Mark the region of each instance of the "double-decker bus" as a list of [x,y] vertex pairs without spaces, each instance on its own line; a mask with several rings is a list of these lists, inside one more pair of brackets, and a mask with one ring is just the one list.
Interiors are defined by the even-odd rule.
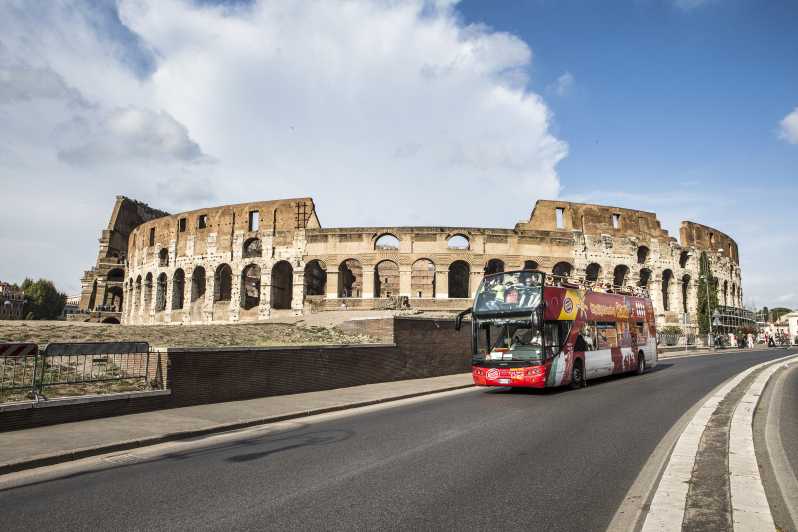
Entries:
[[564,385],[580,388],[589,379],[627,372],[643,373],[657,364],[655,318],[652,303],[645,293],[637,290],[603,289],[581,281],[559,278],[532,270],[495,273],[485,276],[476,294],[473,306],[458,315],[457,328],[461,326],[463,316],[471,314],[473,345],[472,375],[475,385],[542,388]]

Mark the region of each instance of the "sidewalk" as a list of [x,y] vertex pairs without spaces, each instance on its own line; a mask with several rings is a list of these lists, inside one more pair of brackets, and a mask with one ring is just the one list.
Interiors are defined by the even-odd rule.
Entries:
[[784,350],[796,349],[796,346],[779,346],[775,347],[759,346],[752,348],[726,348],[710,349],[705,347],[686,350],[680,349],[670,350],[658,353],[658,360],[676,357],[700,355],[719,354],[729,354],[781,349]]
[[3,444],[0,448],[0,474],[73,460],[94,455],[212,433],[357,407],[472,386],[471,373],[447,376],[372,384],[347,388],[186,407],[113,417],[0,433]]

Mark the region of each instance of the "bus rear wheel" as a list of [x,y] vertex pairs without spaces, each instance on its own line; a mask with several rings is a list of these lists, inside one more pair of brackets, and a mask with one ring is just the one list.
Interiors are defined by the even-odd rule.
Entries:
[[646,372],[646,362],[645,357],[643,353],[639,353],[638,355],[637,364],[637,374],[640,375]]
[[585,386],[584,369],[581,360],[576,360],[573,365],[572,370],[570,385],[570,389],[575,389],[580,388]]

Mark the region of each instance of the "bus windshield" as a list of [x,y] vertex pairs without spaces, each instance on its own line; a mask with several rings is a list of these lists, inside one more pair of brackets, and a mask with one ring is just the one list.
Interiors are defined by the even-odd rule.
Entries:
[[477,292],[473,309],[474,315],[497,314],[529,314],[540,306],[542,297],[543,274],[535,271],[521,271],[502,273],[485,276]]
[[540,327],[535,326],[529,321],[501,320],[489,320],[479,324],[482,330],[478,340],[479,346],[475,360],[534,361],[541,362],[545,357],[543,347],[543,341]]

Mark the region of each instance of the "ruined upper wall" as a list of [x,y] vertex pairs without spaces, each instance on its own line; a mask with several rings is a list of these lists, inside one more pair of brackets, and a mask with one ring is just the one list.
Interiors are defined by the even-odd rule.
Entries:
[[134,228],[148,221],[168,216],[167,212],[155,209],[144,203],[122,196],[117,196],[108,225],[101,235],[98,259],[115,258],[124,258],[127,254],[129,237]]
[[[177,256],[190,255],[201,255],[206,252],[208,240],[207,235],[215,234],[215,247],[218,252],[231,251],[235,233],[244,233],[245,237],[253,236],[267,232],[274,237],[276,241],[292,241],[294,231],[298,228],[319,228],[319,223],[312,197],[254,202],[193,210],[164,217],[139,225],[130,235],[130,249],[141,249],[151,246],[167,247],[174,240]],[[254,212],[258,213],[258,229],[250,230],[250,214]],[[186,246],[190,236],[194,248],[189,251]],[[156,230],[151,238],[151,229]]]
[[[655,213],[624,208],[550,200],[537,200],[528,222],[516,224],[516,231],[557,231],[561,232],[580,231],[586,235],[598,236],[603,234],[638,238],[646,237],[668,241],[672,240],[667,231],[663,229]],[[558,228],[558,208],[562,211],[561,224]]]
[[680,242],[683,247],[693,247],[702,250],[720,254],[739,265],[739,252],[737,243],[730,237],[724,233],[714,228],[693,222],[687,221],[682,221],[680,229]]

